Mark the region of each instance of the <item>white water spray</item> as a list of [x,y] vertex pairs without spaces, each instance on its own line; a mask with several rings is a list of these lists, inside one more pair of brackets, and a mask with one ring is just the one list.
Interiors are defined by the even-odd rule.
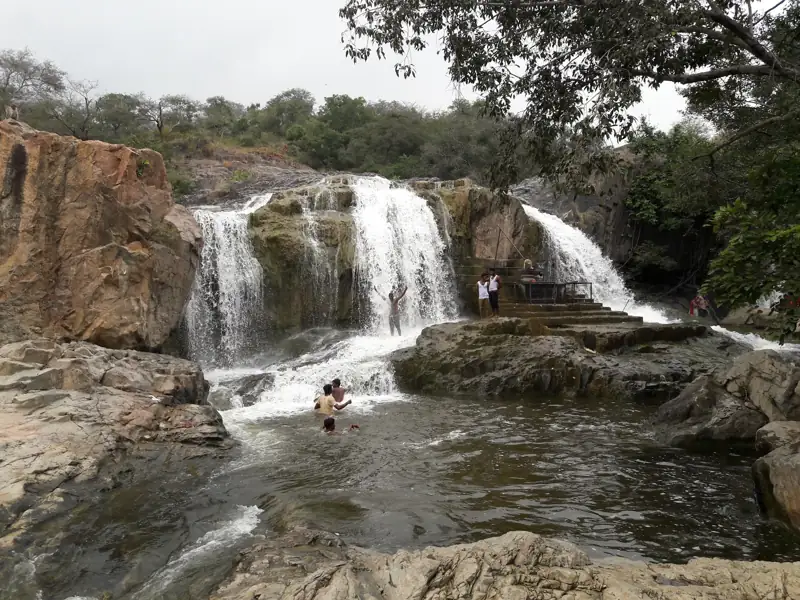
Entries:
[[403,326],[415,327],[456,318],[457,314],[453,283],[447,261],[447,247],[438,229],[433,212],[425,200],[407,188],[394,187],[386,178],[357,178],[352,186],[357,201],[353,215],[356,227],[356,260],[359,279],[370,300],[371,308],[366,326],[373,331],[388,327],[388,304],[386,299],[393,290],[407,286],[408,291],[401,304],[401,322]]
[[201,228],[204,241],[200,264],[186,312],[190,357],[203,363],[222,364],[239,358],[245,349],[251,329],[261,307],[263,296],[262,269],[255,257],[248,233],[248,216],[269,202],[271,194],[254,197],[240,208],[232,210],[216,210],[209,208],[200,208],[193,213]]
[[593,283],[593,295],[595,300],[609,306],[612,310],[625,311],[632,315],[643,317],[646,322],[659,323],[667,323],[672,322],[663,312],[649,305],[637,303],[610,259],[604,255],[600,247],[580,230],[567,224],[556,216],[543,212],[532,206],[523,203],[525,213],[543,227],[550,252],[550,260],[556,264],[551,277],[558,282],[586,281]]

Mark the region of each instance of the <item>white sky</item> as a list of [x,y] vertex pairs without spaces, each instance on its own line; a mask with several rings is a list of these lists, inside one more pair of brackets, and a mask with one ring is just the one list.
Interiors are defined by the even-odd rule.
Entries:
[[[30,49],[41,59],[50,59],[75,78],[97,80],[102,91],[145,93],[149,95],[186,94],[200,100],[217,94],[244,104],[262,102],[291,87],[307,88],[319,99],[335,93],[411,103],[431,109],[445,109],[459,94],[448,79],[444,61],[433,51],[416,55],[417,78],[405,80],[395,77],[392,60],[354,64],[346,58],[340,38],[345,28],[337,13],[346,0],[137,0],[129,3],[110,0],[21,0],[3,8],[5,22],[0,48]],[[648,90],[643,103],[634,113],[647,116],[654,125],[665,128],[678,121],[685,103],[672,86],[657,91]]]

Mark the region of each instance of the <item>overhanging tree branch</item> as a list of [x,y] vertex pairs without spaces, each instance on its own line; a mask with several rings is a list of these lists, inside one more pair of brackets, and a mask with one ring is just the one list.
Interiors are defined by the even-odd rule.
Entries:
[[650,78],[660,82],[666,81],[684,84],[689,84],[709,81],[735,75],[745,75],[768,76],[774,74],[770,67],[763,65],[733,65],[733,66],[696,73],[688,74],[663,74],[654,72],[637,70],[630,72],[636,76],[640,76]]
[[765,119],[741,130],[723,142],[714,147],[710,152],[693,158],[696,159],[707,157],[711,157],[718,152],[734,143],[766,126],[788,120],[792,118],[800,116],[800,108],[786,113]]

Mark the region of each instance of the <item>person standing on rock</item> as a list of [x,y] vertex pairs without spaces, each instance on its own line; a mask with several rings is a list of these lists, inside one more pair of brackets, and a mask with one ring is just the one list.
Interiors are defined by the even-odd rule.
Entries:
[[481,319],[488,318],[491,314],[491,309],[489,297],[489,277],[487,273],[483,273],[478,282],[478,300],[480,317]]
[[494,268],[491,268],[490,271],[488,292],[489,296],[489,301],[493,317],[499,317],[499,290],[502,284],[501,279]]
[[318,398],[314,408],[320,411],[318,413],[328,417],[333,416],[334,410],[342,410],[352,403],[348,401],[344,403],[337,403],[333,395],[333,388],[331,384],[325,384],[323,388],[323,395]]

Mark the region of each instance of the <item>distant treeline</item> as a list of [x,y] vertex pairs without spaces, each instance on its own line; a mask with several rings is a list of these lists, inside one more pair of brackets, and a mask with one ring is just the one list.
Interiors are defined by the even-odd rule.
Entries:
[[213,145],[271,148],[316,169],[374,172],[390,178],[439,177],[444,179],[471,176],[482,181],[499,149],[499,125],[494,121],[481,115],[481,104],[458,100],[447,111],[433,112],[397,102],[372,102],[344,95],[332,95],[318,105],[310,92],[302,89],[289,89],[264,102],[245,106],[217,95],[201,102],[181,94],[152,98],[142,93],[97,93],[97,82],[75,80],[49,61],[40,61],[28,50],[4,50],[0,52],[0,111],[10,104],[18,105],[23,120],[35,128],[87,139],[95,139],[157,149],[167,156],[202,156]]

